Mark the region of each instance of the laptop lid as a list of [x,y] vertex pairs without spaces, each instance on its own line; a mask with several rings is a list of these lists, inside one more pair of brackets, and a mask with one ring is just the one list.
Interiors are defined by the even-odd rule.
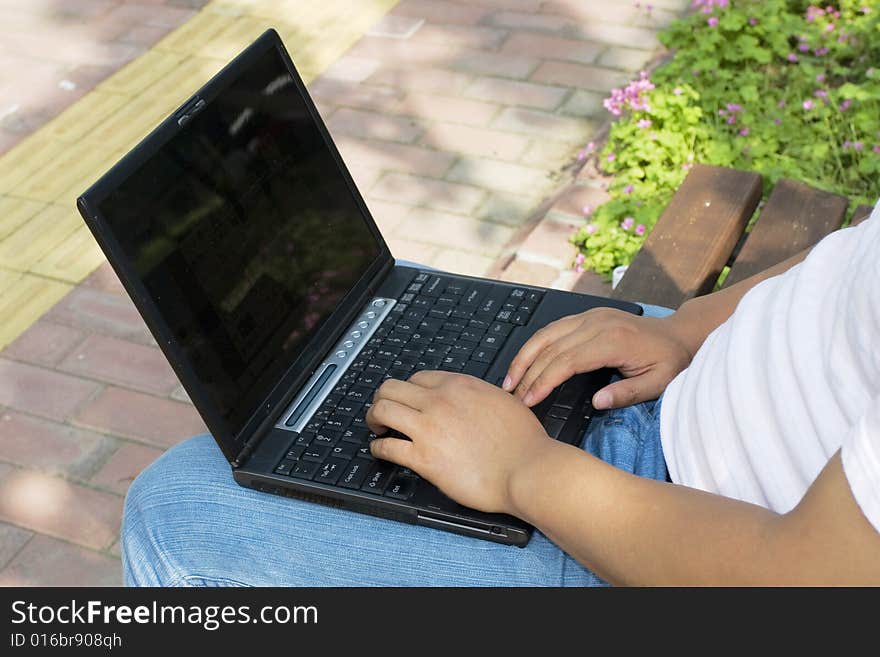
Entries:
[[234,459],[254,433],[307,376],[359,304],[393,263],[390,253],[316,111],[277,34],[272,29],[258,39],[79,198],[79,209],[229,461]]

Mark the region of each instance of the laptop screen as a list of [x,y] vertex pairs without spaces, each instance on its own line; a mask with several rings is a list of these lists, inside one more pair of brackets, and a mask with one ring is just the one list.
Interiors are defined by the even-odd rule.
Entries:
[[229,85],[153,156],[103,200],[99,209],[167,322],[208,395],[235,436],[341,301],[380,255],[380,247],[281,56],[274,47]]

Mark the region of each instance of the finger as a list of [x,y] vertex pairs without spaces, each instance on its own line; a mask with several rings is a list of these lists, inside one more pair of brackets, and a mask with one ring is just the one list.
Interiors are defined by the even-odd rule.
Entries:
[[595,393],[592,400],[593,407],[599,410],[618,408],[657,398],[663,390],[665,381],[669,378],[655,368],[646,373],[617,381],[604,387]]
[[392,379],[388,379],[382,383],[374,394],[373,399],[374,404],[379,400],[384,399],[402,404],[419,411],[423,410],[429,401],[429,391],[425,388],[410,382]]
[[[566,354],[566,359],[579,358],[586,353],[587,346],[591,341],[591,335],[583,331],[575,331],[548,346],[542,351],[524,374],[515,392],[526,404],[530,405],[531,401],[526,401],[526,396],[532,388],[538,377],[553,363],[562,357],[562,354]],[[581,368],[576,371],[586,371]],[[569,376],[578,372],[574,371]]]
[[574,330],[580,321],[576,315],[555,321],[542,328],[532,335],[519,351],[510,364],[507,375],[502,385],[503,390],[510,392],[515,389],[524,374],[537,357],[546,347]]
[[376,438],[370,444],[371,453],[374,457],[395,463],[402,466],[417,471],[415,460],[415,449],[412,442],[395,438]]
[[409,377],[408,382],[424,388],[436,388],[449,379],[451,373],[438,370],[420,370]]
[[413,408],[399,402],[383,398],[374,402],[367,413],[366,420],[369,427],[375,434],[381,435],[391,427],[410,437],[417,434],[419,429],[421,413]]

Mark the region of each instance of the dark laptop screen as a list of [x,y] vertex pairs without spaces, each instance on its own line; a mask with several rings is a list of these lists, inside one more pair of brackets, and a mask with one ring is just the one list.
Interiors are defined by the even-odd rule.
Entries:
[[301,350],[380,254],[380,248],[280,55],[273,49],[204,108],[167,144],[102,203],[100,209],[218,409],[228,423],[230,432],[237,435],[251,414],[297,358]]

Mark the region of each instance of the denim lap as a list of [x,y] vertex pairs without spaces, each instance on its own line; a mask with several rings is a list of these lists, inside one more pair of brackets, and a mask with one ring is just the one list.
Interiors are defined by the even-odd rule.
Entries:
[[[233,481],[227,461],[209,435],[189,439],[166,452],[134,481],[126,498],[122,532],[123,568],[127,585],[172,586],[595,586],[605,583],[536,531],[524,549],[461,536],[426,527],[405,524],[241,488]],[[598,414],[586,432],[582,447],[591,454],[636,475],[663,480],[667,476],[659,436],[659,403],[648,402]],[[646,315],[670,312],[648,307]]]

